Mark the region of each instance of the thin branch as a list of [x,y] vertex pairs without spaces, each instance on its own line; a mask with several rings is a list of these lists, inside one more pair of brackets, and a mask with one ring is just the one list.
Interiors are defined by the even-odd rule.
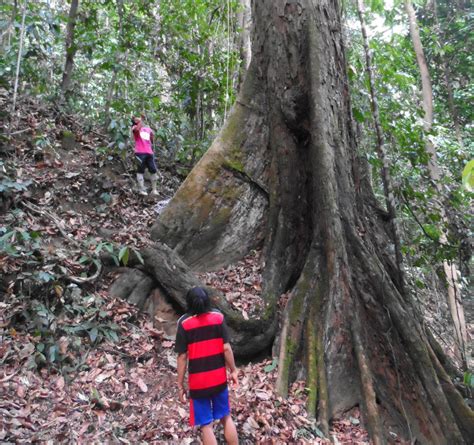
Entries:
[[401,196],[405,205],[409,211],[415,221],[419,226],[426,237],[438,245],[440,245],[451,248],[458,249],[458,246],[453,245],[446,242],[447,243],[442,243],[427,233],[422,223],[418,218],[409,204],[408,201],[402,192]]
[[31,202],[22,201],[22,205],[31,211],[35,213],[40,215],[45,216],[49,219],[55,224],[62,236],[77,247],[82,249],[83,248],[82,244],[75,240],[70,237],[67,233],[61,226],[60,222],[56,216],[52,214],[45,210],[39,208]]

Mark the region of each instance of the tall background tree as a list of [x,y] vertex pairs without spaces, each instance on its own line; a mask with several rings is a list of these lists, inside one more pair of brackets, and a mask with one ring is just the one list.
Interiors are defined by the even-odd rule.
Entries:
[[[415,11],[410,0],[405,0],[405,6],[408,16],[410,33],[413,44],[420,73],[422,88],[422,99],[424,114],[424,130],[427,135],[432,131],[433,121],[433,96],[431,78],[425,56],[421,40]],[[447,260],[443,260],[443,266],[448,292],[448,303],[454,324],[458,346],[465,367],[467,367],[466,358],[466,350],[467,336],[461,291],[458,283],[459,275],[456,265]],[[441,186],[441,171],[437,159],[438,157],[436,149],[432,141],[426,135],[425,145],[426,151],[429,157],[427,165],[429,176],[439,195]],[[441,219],[446,226],[448,226],[447,213],[444,204],[440,204],[439,209]],[[438,239],[443,245],[448,243],[447,237],[443,232]]]
[[73,68],[74,60],[74,55],[77,49],[74,41],[75,29],[76,22],[79,5],[79,0],[72,0],[68,16],[68,20],[66,29],[65,48],[66,46],[65,57],[65,62],[61,85],[61,91],[63,95],[66,95],[70,88],[72,72]]

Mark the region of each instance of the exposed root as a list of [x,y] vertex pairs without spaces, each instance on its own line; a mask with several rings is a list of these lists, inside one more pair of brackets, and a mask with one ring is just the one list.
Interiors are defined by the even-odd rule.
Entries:
[[[271,304],[264,308],[261,318],[246,320],[239,311],[234,310],[221,293],[211,288],[207,288],[210,294],[213,305],[224,314],[232,335],[234,354],[239,357],[250,357],[259,353],[271,345],[276,333],[278,322],[275,304]],[[146,248],[141,252],[145,263],[145,270],[152,276],[169,299],[184,313],[186,309],[185,297],[188,290],[193,287],[198,286],[205,287],[190,268],[184,263],[176,252],[164,244],[157,243],[152,247]]]
[[382,274],[383,268],[376,258],[368,252],[365,246],[351,228],[346,227],[346,232],[355,247],[353,251],[363,268],[364,272],[372,284],[374,291],[386,306],[394,323],[395,328],[401,337],[414,368],[424,388],[431,405],[431,409],[443,429],[443,433],[451,445],[464,443],[463,438],[455,421],[453,414],[439,380],[425,343],[422,340],[424,336],[420,326],[416,321],[415,315],[410,313],[411,308],[404,308],[400,302],[401,298],[397,298],[398,293],[393,282],[384,278]]
[[441,364],[432,348],[430,346],[429,351],[430,355],[443,390],[447,398],[449,404],[457,420],[457,424],[467,444],[468,443],[474,443],[474,412],[468,407],[460,393],[456,389],[452,381]]
[[289,307],[291,303],[289,300],[286,307],[282,317],[282,321],[280,331],[281,338],[279,351],[278,364],[278,375],[276,385],[276,389],[278,393],[284,397],[288,396],[288,391],[289,369],[287,353],[288,346],[287,345],[288,341],[289,319]]
[[148,275],[141,271],[136,269],[126,269],[113,283],[109,290],[109,295],[126,300],[130,303],[135,305],[141,309],[143,309],[148,297],[153,289],[157,286],[156,282]]
[[317,344],[318,342],[316,328],[313,315],[311,310],[306,326],[306,332],[307,350],[306,354],[307,358],[307,385],[309,393],[307,403],[307,410],[309,415],[316,417],[316,408],[318,401],[319,394],[318,373],[317,371],[318,367],[318,348]]
[[329,411],[329,396],[326,373],[326,367],[324,359],[324,350],[322,344],[322,336],[320,335],[316,337],[317,341],[316,347],[317,365],[317,371],[319,391],[318,408],[318,418],[320,423],[321,429],[327,437],[329,433],[329,422],[330,418]]
[[97,262],[94,263],[96,267],[96,272],[92,275],[88,277],[84,277],[68,276],[67,279],[72,282],[79,285],[83,285],[83,284],[95,282],[100,276],[102,272],[102,267],[101,263],[97,261]]
[[277,390],[283,397],[288,397],[288,387],[290,375],[290,371],[301,343],[304,320],[304,313],[306,308],[306,304],[302,304],[302,300],[306,297],[300,292],[296,291],[296,293],[291,295],[283,316],[283,329],[281,338],[278,371]]
[[361,326],[357,312],[353,317],[351,329],[353,340],[353,344],[356,357],[358,364],[361,382],[363,399],[367,419],[367,423],[374,445],[381,445],[384,443],[381,423],[377,404],[373,378],[369,363],[369,359],[364,345],[365,343],[361,336]]

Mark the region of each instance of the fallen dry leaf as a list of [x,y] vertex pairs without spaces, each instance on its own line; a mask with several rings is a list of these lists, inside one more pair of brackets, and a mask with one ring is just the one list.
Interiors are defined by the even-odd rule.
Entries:
[[63,389],[65,385],[65,381],[63,376],[62,375],[58,377],[55,383],[56,388],[60,390],[62,390]]
[[141,378],[138,378],[136,382],[136,383],[142,392],[144,393],[148,392],[148,388],[147,386]]

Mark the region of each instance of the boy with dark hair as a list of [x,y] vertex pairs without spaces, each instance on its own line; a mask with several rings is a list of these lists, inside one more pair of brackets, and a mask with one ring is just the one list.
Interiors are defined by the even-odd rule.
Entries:
[[223,314],[216,310],[211,310],[209,295],[204,288],[196,287],[188,291],[186,298],[188,312],[178,320],[178,328],[176,338],[175,350],[178,354],[178,382],[179,398],[181,402],[185,402],[184,378],[187,364],[189,373],[190,421],[191,426],[201,426],[201,439],[205,445],[217,444],[212,425],[213,420],[220,420],[224,427],[224,435],[228,444],[238,445],[238,438],[236,428],[230,415],[230,408],[228,395],[226,366],[229,368],[232,381],[237,386],[238,378],[233,353],[229,341],[229,336]]
[[134,116],[132,119],[132,131],[135,143],[135,155],[138,162],[137,175],[137,179],[140,194],[146,196],[147,194],[144,181],[145,168],[151,173],[152,195],[158,195],[157,188],[157,171],[153,149],[154,135],[152,130],[143,124],[142,119]]

